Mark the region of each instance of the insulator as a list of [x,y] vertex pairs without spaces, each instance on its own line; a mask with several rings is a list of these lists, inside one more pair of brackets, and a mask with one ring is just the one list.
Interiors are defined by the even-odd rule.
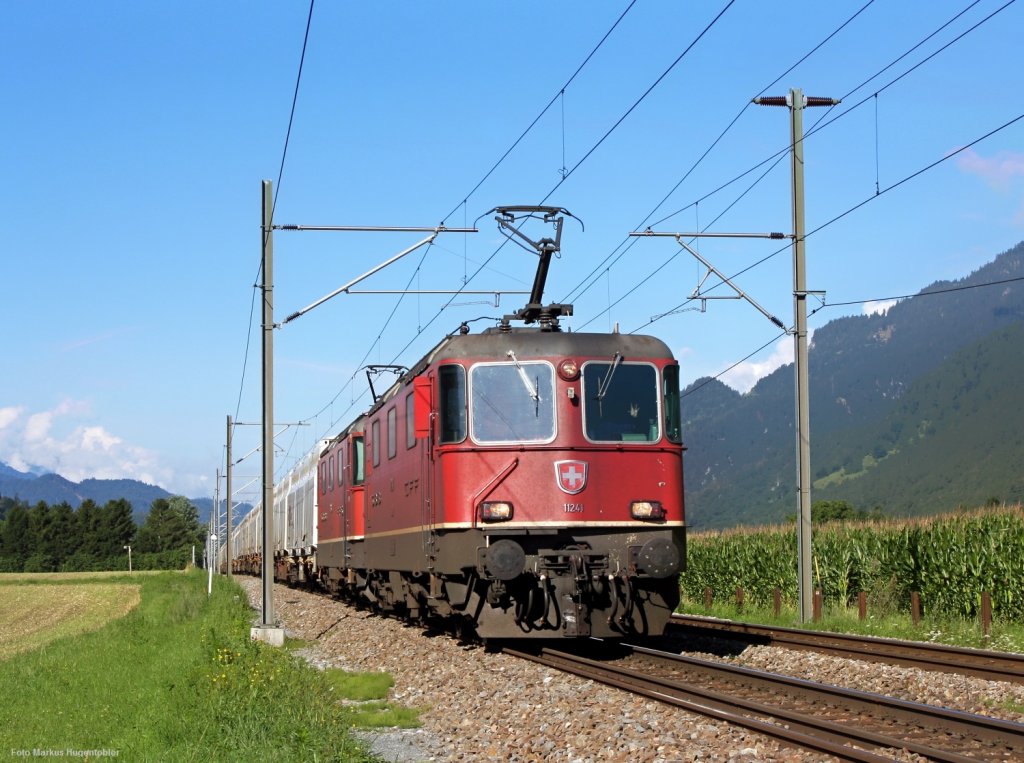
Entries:
[[762,96],[754,99],[755,104],[769,106],[788,106],[786,96]]
[[806,99],[806,106],[811,107],[830,106],[837,105],[841,102],[840,100],[824,97],[816,97],[808,96]]

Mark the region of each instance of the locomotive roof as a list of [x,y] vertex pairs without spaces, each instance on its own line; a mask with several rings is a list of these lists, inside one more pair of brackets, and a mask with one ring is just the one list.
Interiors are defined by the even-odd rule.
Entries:
[[[611,357],[618,351],[626,361],[638,357],[672,359],[672,353],[663,341],[652,336],[614,333],[577,333],[544,331],[528,328],[517,328],[507,331],[491,328],[480,334],[455,335],[447,338],[425,356],[423,364],[466,358],[506,360],[509,349],[522,356]],[[418,363],[411,376],[422,370]]]

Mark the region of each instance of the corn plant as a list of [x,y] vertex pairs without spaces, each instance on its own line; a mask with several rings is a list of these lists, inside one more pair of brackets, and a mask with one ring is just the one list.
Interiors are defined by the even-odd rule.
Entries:
[[[1008,620],[1024,621],[1024,513],[1019,506],[919,519],[827,524],[815,529],[813,538],[814,582],[827,604],[848,607],[862,590],[868,593],[871,606],[885,610],[894,606],[906,612],[912,592],[919,592],[927,612],[944,616],[976,617],[983,592],[990,592],[995,614]],[[731,593],[737,587],[743,588],[748,600],[760,606],[769,606],[774,588],[782,589],[784,601],[794,603],[797,595],[796,528],[785,526],[691,535],[688,545],[688,569],[680,578],[685,599],[699,602],[708,586],[720,597]]]

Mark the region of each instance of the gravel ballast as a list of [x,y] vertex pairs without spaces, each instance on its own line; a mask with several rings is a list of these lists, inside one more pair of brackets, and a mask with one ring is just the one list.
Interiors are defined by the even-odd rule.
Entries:
[[[359,732],[385,760],[406,763],[425,761],[561,761],[572,763],[607,761],[666,763],[677,761],[822,761],[823,755],[784,747],[767,737],[500,653],[462,644],[448,635],[426,634],[421,628],[359,610],[315,593],[275,586],[275,611],[288,635],[312,642],[302,653],[313,665],[356,671],[385,671],[395,678],[390,700],[405,706],[423,708],[421,729]],[[843,659],[771,647],[748,647],[730,663],[998,717],[1021,722],[1024,716],[1005,707],[1024,707],[1024,686]],[[262,590],[258,579],[237,577],[258,608]]]

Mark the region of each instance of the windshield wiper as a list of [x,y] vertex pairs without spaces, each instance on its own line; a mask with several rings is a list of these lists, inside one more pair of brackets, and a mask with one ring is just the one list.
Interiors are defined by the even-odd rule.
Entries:
[[522,381],[529,395],[536,402],[540,401],[539,391],[530,381],[525,371],[521,365],[513,351],[509,350],[506,355],[511,358],[515,365]]
[[623,361],[623,356],[617,350],[614,355],[610,366],[604,378],[601,382],[596,396],[599,401],[603,399],[606,395],[616,368]]
[[596,398],[599,404],[599,413],[603,416],[603,412],[601,404],[609,389],[612,378],[617,367],[623,360],[622,354],[616,351],[613,357],[607,373],[600,383],[597,391]]

